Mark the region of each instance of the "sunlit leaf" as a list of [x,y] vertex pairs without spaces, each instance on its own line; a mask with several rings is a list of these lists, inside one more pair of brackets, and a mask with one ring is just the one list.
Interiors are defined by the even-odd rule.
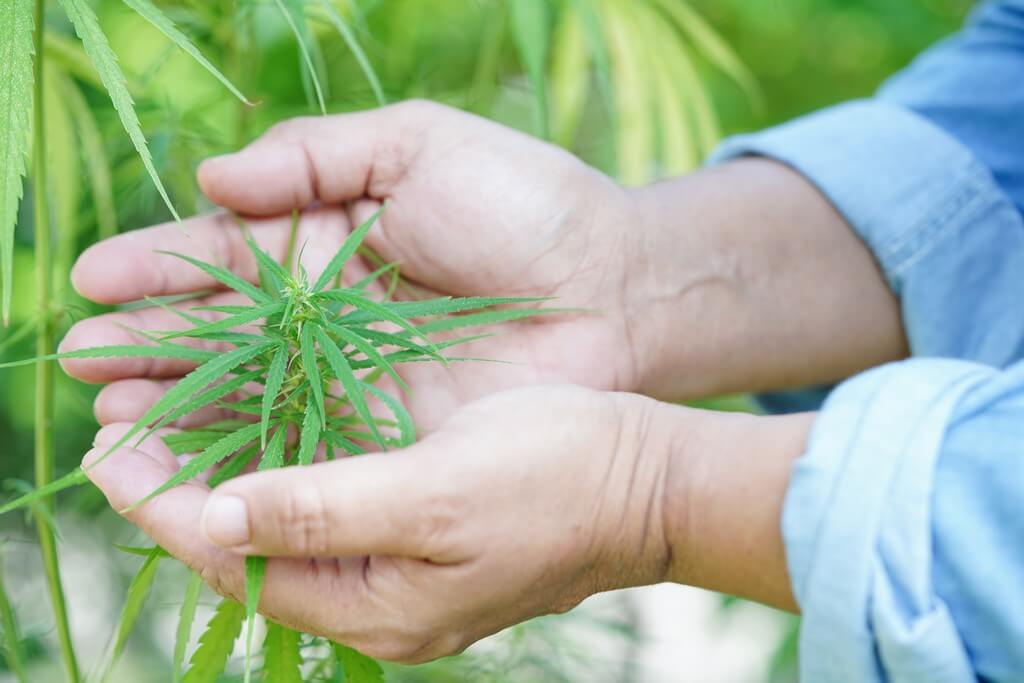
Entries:
[[128,638],[132,631],[151,589],[156,576],[159,560],[166,556],[162,549],[158,547],[152,549],[129,586],[125,603],[120,616],[116,632],[111,645],[103,675],[100,680],[105,682],[109,681],[118,662]]
[[246,556],[245,561],[246,618],[245,658],[244,667],[244,683],[250,683],[251,679],[252,645],[257,610],[266,570],[267,558],[255,556]]
[[311,56],[308,32],[305,27],[305,17],[302,3],[291,0],[273,0],[295,37],[303,62],[312,81],[321,113],[326,114],[326,105],[322,86]]
[[0,277],[2,281],[2,316],[5,324],[9,323],[12,292],[14,235],[27,165],[32,105],[33,63],[33,12],[35,4],[34,0],[7,0],[0,5]]
[[336,643],[332,643],[335,655],[344,675],[343,683],[384,683],[383,669],[376,661],[349,647]]
[[246,615],[245,607],[238,603],[229,599],[225,599],[220,602],[199,641],[199,646],[191,657],[189,669],[183,679],[183,683],[217,683],[224,670],[237,638],[241,631]]
[[172,661],[172,683],[179,683],[181,679],[186,649],[190,638],[196,610],[202,590],[203,584],[201,576],[195,572],[190,572],[189,578],[179,615]]
[[276,683],[303,683],[301,672],[302,658],[300,648],[300,633],[271,622],[268,622],[266,635],[263,646],[264,658],[263,672],[265,681]]
[[121,122],[153,183],[167,207],[176,220],[180,221],[180,217],[175,209],[154,165],[151,153],[136,112],[133,100],[124,75],[88,0],[60,0],[66,14],[73,25],[92,63],[100,77],[110,97]]

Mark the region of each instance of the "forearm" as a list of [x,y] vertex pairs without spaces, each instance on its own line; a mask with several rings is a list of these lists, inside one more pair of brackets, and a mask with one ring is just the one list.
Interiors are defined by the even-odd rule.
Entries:
[[638,356],[643,360],[637,391],[664,399],[684,399],[736,391],[754,391],[811,385],[842,379],[866,368],[903,357],[907,352],[898,301],[888,289],[869,250],[819,191],[802,176],[781,164],[763,159],[746,159],[709,168],[685,177],[635,191],[631,194],[640,220],[630,244],[632,271],[628,312]]

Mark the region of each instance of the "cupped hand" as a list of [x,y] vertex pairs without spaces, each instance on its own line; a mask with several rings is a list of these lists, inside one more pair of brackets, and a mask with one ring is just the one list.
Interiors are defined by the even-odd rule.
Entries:
[[[668,450],[657,445],[648,413],[659,405],[642,397],[558,386],[512,390],[466,405],[420,443],[401,451],[242,476],[211,491],[198,481],[180,486],[129,512],[127,517],[167,550],[199,572],[218,591],[241,601],[244,595],[243,555],[270,556],[259,610],[289,626],[343,642],[377,658],[414,663],[454,654],[482,637],[534,616],[566,610],[597,591],[664,581],[669,562],[662,496],[668,474]],[[158,438],[148,440],[137,451],[124,447],[88,472],[116,509],[123,509],[149,493],[178,469],[178,463]],[[114,424],[101,431],[87,462],[99,457],[127,426]]]
[[[599,389],[634,390],[637,374],[630,320],[630,197],[620,187],[564,151],[474,116],[426,102],[409,102],[361,114],[291,120],[278,125],[241,152],[207,161],[198,171],[202,190],[216,203],[245,217],[257,242],[278,259],[286,254],[292,209],[303,210],[300,240],[304,265],[314,273],[325,264],[350,230],[386,202],[385,214],[366,242],[385,260],[400,263],[402,274],[427,295],[494,295],[554,297],[549,306],[590,308],[590,314],[543,316],[529,322],[503,326],[499,335],[464,348],[465,355],[511,362],[444,367],[413,363],[402,369],[413,391],[407,403],[419,426],[429,431],[461,404],[503,388],[546,382],[571,382]],[[72,275],[76,288],[89,299],[110,304],[213,288],[217,283],[186,264],[155,251],[173,250],[218,263],[254,280],[257,271],[233,217],[225,213],[192,219],[183,226],[164,225],[122,235],[89,248],[80,258]],[[97,414],[102,423],[136,420],[164,389],[167,382],[189,369],[183,363],[132,359],[67,361],[68,372],[90,382],[116,382],[98,398]],[[159,308],[107,315],[82,322],[69,333],[62,350],[142,341],[128,329],[174,329],[183,323]],[[369,271],[364,263],[345,273],[354,280]],[[213,300],[231,299],[228,293],[214,293]]]

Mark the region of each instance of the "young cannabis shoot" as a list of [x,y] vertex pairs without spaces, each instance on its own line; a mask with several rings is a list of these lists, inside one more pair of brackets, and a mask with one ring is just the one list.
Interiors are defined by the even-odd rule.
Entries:
[[[341,286],[341,273],[379,217],[380,211],[352,232],[315,281],[300,265],[293,273],[260,248],[249,234],[245,238],[258,266],[258,287],[223,268],[182,254],[167,254],[185,261],[246,298],[249,303],[181,309],[153,302],[184,321],[184,330],[142,332],[148,344],[91,348],[6,364],[1,367],[72,358],[167,358],[194,361],[198,366],[175,384],[112,446],[90,468],[129,442],[138,444],[186,416],[211,406],[229,410],[238,417],[161,437],[175,455],[194,454],[172,477],[128,509],[133,508],[207,471],[211,488],[254,467],[259,470],[312,464],[319,451],[327,460],[412,444],[416,437],[413,420],[399,399],[376,385],[378,378],[388,375],[400,391],[408,390],[395,365],[412,362],[452,362],[472,359],[446,356],[444,351],[487,335],[455,336],[436,342],[432,337],[468,328],[519,320],[553,310],[522,306],[540,303],[541,298],[481,297],[399,301],[391,299],[398,277],[394,264],[387,264],[348,288]],[[245,681],[249,680],[254,617],[265,572],[265,558],[248,557],[246,564],[246,605],[221,604],[192,659],[192,670],[224,668],[224,640],[247,619]],[[264,660],[293,662],[296,676],[272,680],[297,680],[301,636],[276,626],[270,630]],[[0,508],[0,515],[63,489],[88,481],[81,468]],[[333,649],[346,668],[381,671],[341,645]],[[190,587],[179,630],[187,642],[198,589]],[[371,284],[389,278],[386,295],[376,298],[370,294]],[[175,648],[175,670],[180,670],[185,645]],[[212,323],[196,314],[205,312],[224,316]],[[292,229],[292,253],[298,224],[297,214]],[[385,416],[374,413],[371,402],[383,408]],[[184,342],[208,342],[205,349]],[[152,549],[152,561],[159,559],[160,549]]]

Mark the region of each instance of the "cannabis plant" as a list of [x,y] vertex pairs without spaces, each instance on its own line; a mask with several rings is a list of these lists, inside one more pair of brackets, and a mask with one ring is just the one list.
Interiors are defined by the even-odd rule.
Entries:
[[[391,297],[399,281],[396,264],[386,264],[350,287],[340,285],[343,271],[380,215],[380,211],[352,232],[322,272],[314,278],[299,265],[292,271],[272,258],[247,234],[245,239],[258,266],[258,286],[221,267],[181,254],[167,252],[168,257],[182,259],[247,299],[246,303],[184,309],[153,301],[182,320],[184,328],[170,331],[136,330],[150,343],[85,349],[6,364],[1,367],[65,359],[102,358],[167,358],[194,361],[198,366],[174,385],[125,432],[90,468],[124,445],[137,444],[203,408],[218,407],[238,416],[198,428],[167,434],[162,438],[173,453],[195,455],[170,478],[129,509],[206,472],[213,487],[252,468],[259,470],[311,465],[319,453],[328,460],[407,446],[416,440],[414,423],[399,397],[376,385],[386,375],[400,391],[407,388],[395,365],[412,362],[456,362],[470,359],[445,355],[447,350],[483,336],[457,334],[460,329],[517,320],[553,310],[522,307],[543,301],[536,298],[441,298],[397,301]],[[184,681],[212,680],[221,672],[243,621],[248,619],[246,681],[250,674],[252,628],[264,574],[265,558],[251,557],[246,560],[247,604],[221,603],[200,643]],[[316,640],[271,624],[264,647],[264,668],[275,672],[267,681],[299,681],[300,645],[314,647]],[[379,667],[343,645],[330,644],[351,682],[382,680]],[[0,508],[1,514],[87,481],[85,471],[81,468]],[[188,586],[175,653],[174,670],[180,671],[198,596],[198,584]],[[147,590],[162,549],[146,550],[147,559],[130,591],[128,605],[139,604],[135,595]],[[112,668],[131,624],[122,624],[107,667]],[[289,254],[293,254],[299,219],[294,217]],[[204,341],[227,350],[200,348],[184,342]],[[211,312],[223,317],[211,322],[199,315]],[[374,284],[384,295],[373,296]]]

